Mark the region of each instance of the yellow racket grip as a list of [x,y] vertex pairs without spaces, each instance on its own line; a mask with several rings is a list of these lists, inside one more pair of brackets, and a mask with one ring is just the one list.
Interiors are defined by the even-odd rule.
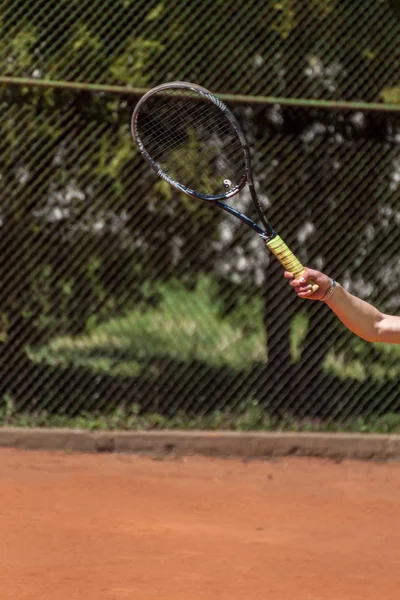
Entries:
[[[265,243],[270,250],[277,258],[286,270],[287,271],[293,273],[293,274],[297,280],[304,272],[304,267],[281,238],[277,235],[273,238]],[[312,287],[313,293],[319,290],[319,286],[311,280],[307,281]]]

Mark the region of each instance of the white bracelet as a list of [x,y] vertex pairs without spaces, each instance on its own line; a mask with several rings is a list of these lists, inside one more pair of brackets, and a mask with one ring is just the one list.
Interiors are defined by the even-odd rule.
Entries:
[[331,279],[331,284],[327,291],[325,295],[321,300],[324,302],[327,302],[332,296],[336,289],[337,285],[335,280],[333,279]]

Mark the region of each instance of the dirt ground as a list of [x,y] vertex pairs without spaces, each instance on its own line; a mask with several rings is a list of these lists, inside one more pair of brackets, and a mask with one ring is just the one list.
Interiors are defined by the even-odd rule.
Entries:
[[380,464],[353,462],[336,463],[324,460],[291,458],[272,462],[250,462],[197,458],[161,460],[120,455],[88,455],[0,450],[0,600],[198,600],[202,599],[235,600],[398,600],[400,585],[400,463]]

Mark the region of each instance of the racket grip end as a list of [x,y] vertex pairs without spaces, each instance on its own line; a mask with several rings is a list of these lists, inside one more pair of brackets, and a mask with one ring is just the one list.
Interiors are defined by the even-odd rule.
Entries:
[[[305,272],[305,268],[281,238],[277,235],[265,243],[270,250],[277,258],[285,269],[293,274],[297,280]],[[312,294],[319,290],[319,286],[311,280],[308,282],[312,287]]]

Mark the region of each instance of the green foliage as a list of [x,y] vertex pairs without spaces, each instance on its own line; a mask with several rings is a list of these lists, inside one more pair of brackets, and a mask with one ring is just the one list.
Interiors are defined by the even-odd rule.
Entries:
[[7,53],[7,59],[4,64],[2,74],[7,75],[12,75],[17,71],[23,74],[28,73],[35,63],[34,49],[38,36],[38,32],[36,28],[30,25],[25,23],[23,28],[16,32],[10,40],[9,46],[4,41],[0,41],[0,53]]
[[111,82],[127,85],[133,87],[144,87],[149,84],[151,75],[149,71],[149,65],[160,56],[165,47],[158,41],[149,40],[137,38],[132,40],[128,41],[120,56],[113,61],[110,66],[110,70]]
[[[131,110],[121,98],[112,102],[112,112],[107,102],[99,104],[96,96],[84,95],[78,99],[72,94],[2,87],[0,91],[3,119],[0,128],[2,139],[8,150],[0,153],[0,192],[2,199],[2,245],[10,252],[4,252],[0,266],[3,337],[10,339],[10,327],[22,317],[26,331],[25,340],[47,337],[59,331],[75,333],[84,329],[88,319],[95,319],[97,323],[141,299],[134,282],[147,270],[151,279],[158,265],[157,245],[151,254],[135,241],[140,232],[138,224],[145,218],[149,207],[147,193],[155,180],[136,183],[136,197],[130,208],[126,195],[131,193],[133,177],[138,158],[134,149],[129,128]],[[110,256],[113,262],[115,274],[110,270]],[[15,353],[15,348],[10,347],[10,360]]]
[[70,41],[74,52],[77,53],[81,52],[83,50],[87,53],[93,52],[98,52],[102,49],[102,45],[100,40],[98,36],[94,34],[86,23],[77,23],[74,33]]
[[376,343],[370,344],[356,338],[354,338],[344,351],[332,351],[327,355],[326,366],[328,372],[342,379],[353,379],[362,382],[370,378],[376,381],[398,380],[400,373],[400,347],[396,345]]
[[302,349],[303,344],[306,338],[309,324],[306,312],[299,312],[293,319],[291,326],[291,331],[290,335],[291,341],[291,348],[294,361],[297,362],[301,359]]
[[247,403],[241,404],[237,410],[224,412],[216,411],[208,415],[197,417],[189,415],[183,411],[172,417],[167,417],[157,413],[142,413],[139,406],[135,405],[130,409],[118,408],[107,415],[95,412],[83,412],[75,417],[59,414],[53,415],[44,411],[33,414],[14,411],[12,398],[6,397],[0,404],[0,426],[29,427],[51,427],[90,430],[91,431],[101,430],[105,431],[168,430],[178,429],[183,430],[259,431],[334,432],[400,434],[400,414],[388,413],[378,418],[355,418],[344,421],[321,422],[295,419],[290,417],[272,418],[251,400]]
[[[382,89],[396,80],[396,66],[391,57],[395,55],[397,40],[394,17],[387,2],[371,0],[366,4],[355,0],[266,0],[260,4],[250,0],[245,0],[238,5],[232,0],[205,0],[195,4],[177,0],[171,6],[160,0],[115,0],[111,3],[70,0],[59,0],[56,8],[40,1],[33,4],[25,0],[18,0],[15,6],[4,0],[0,8],[2,36],[0,47],[2,74],[120,84],[130,86],[146,86],[173,79],[196,79],[207,87],[236,93],[323,97],[376,99]],[[307,65],[311,59],[319,66],[310,74]],[[398,11],[398,0],[391,0],[394,10]],[[338,72],[332,83],[332,72],[335,68]],[[15,11],[24,18],[14,18]]]
[[[193,361],[219,368],[227,367],[238,373],[244,374],[260,364],[266,364],[266,342],[263,324],[263,304],[260,296],[242,297],[242,301],[237,301],[230,311],[226,313],[227,304],[215,280],[202,276],[191,291],[178,281],[144,287],[142,293],[144,300],[133,310],[120,317],[99,324],[94,315],[88,319],[86,332],[77,336],[55,336],[47,345],[29,349],[29,356],[35,363],[40,362],[52,365],[83,367],[95,373],[131,378],[141,375],[156,379],[161,373],[156,361],[165,358],[189,364]],[[376,382],[399,379],[400,371],[400,347],[383,344],[370,344],[353,337],[345,351],[333,345],[324,362],[323,369],[325,373],[343,381],[365,381],[369,378]],[[300,314],[293,319],[291,331],[292,359],[295,364],[300,361],[308,324],[305,314]],[[242,413],[243,427],[261,418],[261,409],[256,399],[250,399]],[[149,297],[156,294],[158,298],[157,305],[149,309]]]
[[165,3],[163,2],[159,2],[147,15],[145,20],[149,22],[151,22],[157,20],[162,14],[165,9]]
[[387,104],[396,104],[400,105],[400,86],[394,86],[396,87],[384,88],[381,93],[381,94],[383,102]]
[[296,0],[281,0],[280,2],[276,2],[273,6],[273,8],[278,14],[272,29],[278,32],[283,39],[287,39],[294,28],[296,23],[295,18],[295,9]]
[[[228,318],[221,318],[222,298],[217,296],[215,286],[209,278],[202,276],[191,293],[178,281],[154,287],[153,292],[158,292],[161,298],[159,305],[150,311],[145,304],[123,316],[97,326],[91,326],[89,333],[76,337],[57,337],[44,347],[30,352],[31,357],[36,361],[43,360],[51,364],[72,364],[87,367],[94,371],[132,377],[141,372],[148,359],[152,357],[167,357],[183,361],[198,360],[214,366],[228,366],[233,369],[243,371],[260,362],[265,361],[265,341],[262,323],[262,301],[253,297],[247,314],[243,307]],[[251,325],[251,331],[246,327],[247,323]]]

